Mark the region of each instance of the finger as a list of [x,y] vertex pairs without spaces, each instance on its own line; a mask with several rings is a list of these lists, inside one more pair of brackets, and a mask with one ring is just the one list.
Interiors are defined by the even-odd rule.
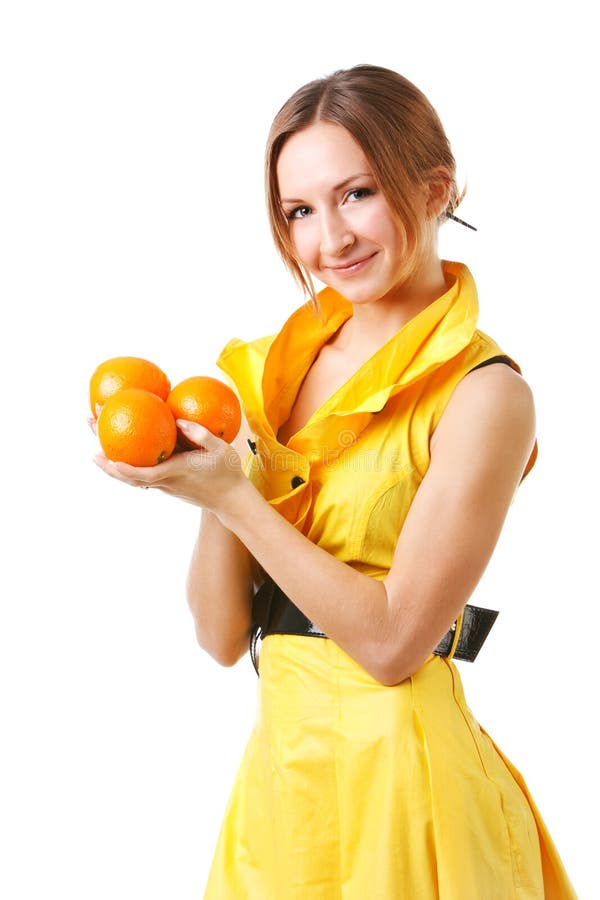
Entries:
[[97,435],[97,420],[93,417],[87,417],[87,422],[90,428],[95,435]]
[[205,427],[193,422],[183,419],[177,419],[176,424],[186,439],[196,446],[201,447],[209,451],[213,450],[217,450],[225,443],[219,438],[213,434]]
[[158,467],[137,467],[131,466],[125,463],[111,461],[103,454],[98,454],[92,459],[105,473],[114,478],[135,487],[151,487],[155,477],[155,469]]
[[93,456],[93,462],[107,474],[120,480],[125,480],[125,473],[122,472],[120,466],[122,465],[109,460],[104,454],[100,453]]

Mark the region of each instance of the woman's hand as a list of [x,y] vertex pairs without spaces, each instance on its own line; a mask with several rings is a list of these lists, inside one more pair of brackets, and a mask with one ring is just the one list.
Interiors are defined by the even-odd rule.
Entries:
[[230,513],[235,509],[238,496],[249,483],[243,473],[239,454],[232,446],[214,435],[204,427],[185,420],[177,420],[177,426],[184,438],[196,447],[192,450],[174,453],[167,461],[151,467],[136,467],[120,462],[112,462],[102,454],[98,454],[93,461],[110,476],[134,487],[155,488],[193,504],[209,509],[217,515]]

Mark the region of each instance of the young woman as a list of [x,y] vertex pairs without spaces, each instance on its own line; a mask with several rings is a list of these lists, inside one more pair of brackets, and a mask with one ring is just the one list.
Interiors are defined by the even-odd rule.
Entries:
[[[466,705],[454,656],[474,659],[495,616],[467,603],[489,561],[516,489],[536,460],[533,396],[516,363],[478,329],[476,288],[467,267],[438,258],[437,231],[459,204],[453,155],[436,113],[419,89],[394,72],[374,66],[358,66],[312,82],[293,95],[278,113],[269,136],[266,165],[268,203],[275,244],[310,300],[294,312],[274,337],[228,343],[218,362],[237,389],[246,415],[239,437],[231,447],[198,426],[180,421],[180,430],[198,446],[192,466],[186,453],[153,468],[137,469],[99,459],[106,472],[134,486],[155,487],[203,507],[202,522],[189,573],[189,599],[200,645],[223,665],[233,665],[250,648],[260,679],[260,709],[229,801],[204,900],[366,900],[433,900],[496,900],[575,897],[561,861],[521,777],[475,720]],[[311,275],[326,286],[316,295]]]

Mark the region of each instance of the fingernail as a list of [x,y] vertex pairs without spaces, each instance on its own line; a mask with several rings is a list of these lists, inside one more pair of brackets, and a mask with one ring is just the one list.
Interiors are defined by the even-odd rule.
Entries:
[[176,424],[181,430],[186,431],[190,429],[193,425],[190,421],[181,419],[177,419]]

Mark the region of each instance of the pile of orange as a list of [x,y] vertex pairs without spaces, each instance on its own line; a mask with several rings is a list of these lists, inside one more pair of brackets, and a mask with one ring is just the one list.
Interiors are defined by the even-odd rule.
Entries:
[[[240,404],[233,390],[218,379],[207,376],[194,376],[181,381],[172,389],[168,378],[160,368],[150,361],[136,357],[117,357],[105,361],[97,367],[90,380],[90,408],[97,421],[97,433],[102,448],[107,458],[137,466],[153,466],[165,460],[174,452],[178,439],[176,419],[185,419],[202,425],[229,444],[238,433],[241,422]],[[182,446],[193,446],[183,438],[179,438]]]

